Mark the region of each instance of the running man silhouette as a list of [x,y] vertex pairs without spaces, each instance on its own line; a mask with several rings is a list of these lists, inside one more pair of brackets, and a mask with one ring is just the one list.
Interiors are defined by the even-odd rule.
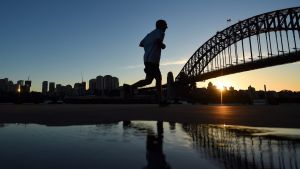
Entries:
[[161,55],[161,49],[165,49],[167,47],[166,46],[163,42],[165,34],[166,29],[168,28],[167,23],[165,20],[159,20],[157,21],[156,22],[156,29],[151,32],[145,36],[143,40],[140,42],[139,46],[144,48],[145,53],[144,54],[144,64],[145,66],[144,71],[146,75],[145,79],[139,81],[130,86],[130,92],[132,92],[132,89],[145,86],[151,84],[154,78],[156,80],[157,98],[158,101],[161,102],[162,96],[162,85],[161,87],[162,79],[161,73],[159,67],[159,66]]

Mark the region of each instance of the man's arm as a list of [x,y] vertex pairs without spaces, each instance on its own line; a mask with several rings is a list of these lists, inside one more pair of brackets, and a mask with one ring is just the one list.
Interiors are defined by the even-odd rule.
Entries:
[[139,45],[139,47],[144,47],[145,45],[145,40],[147,36],[145,37],[141,40],[141,41]]
[[156,43],[162,48],[160,49],[165,49],[166,47],[166,45],[164,44],[162,39],[157,39]]
[[158,38],[157,40],[157,44],[162,48],[160,49],[165,49],[166,47],[166,46],[163,42],[163,41],[165,34],[163,33],[161,33]]

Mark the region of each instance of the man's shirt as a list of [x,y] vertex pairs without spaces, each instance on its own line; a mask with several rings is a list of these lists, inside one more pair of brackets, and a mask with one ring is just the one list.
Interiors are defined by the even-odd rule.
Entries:
[[149,62],[157,64],[159,64],[161,55],[161,43],[158,42],[162,42],[164,38],[164,32],[159,29],[156,29],[154,30],[145,36],[145,38],[139,43],[144,46],[144,52],[145,50],[144,57],[144,62]]

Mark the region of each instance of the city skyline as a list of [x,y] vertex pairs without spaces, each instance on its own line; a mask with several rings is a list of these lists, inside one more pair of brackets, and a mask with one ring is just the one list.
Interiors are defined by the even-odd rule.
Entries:
[[[143,50],[137,46],[139,42],[149,31],[154,29],[155,20],[162,18],[167,20],[169,28],[166,32],[165,42],[168,47],[162,53],[161,67],[163,78],[163,83],[166,83],[166,75],[171,70],[175,77],[186,62],[196,49],[217,32],[240,20],[246,19],[255,15],[271,11],[300,5],[299,1],[273,1],[272,3],[256,1],[242,2],[232,2],[212,1],[205,4],[195,1],[171,3],[173,1],[160,2],[160,7],[148,2],[135,1],[129,4],[125,2],[113,1],[106,2],[88,1],[66,1],[62,2],[56,1],[29,1],[25,2],[19,1],[1,1],[0,21],[5,25],[0,31],[1,38],[0,44],[3,48],[0,52],[0,79],[7,77],[14,81],[30,78],[33,82],[32,91],[42,91],[42,84],[43,80],[52,81],[64,85],[80,82],[83,76],[86,82],[100,74],[110,74],[120,78],[120,86],[124,83],[132,83],[144,76],[142,60]],[[300,70],[300,62],[251,71],[208,80],[204,83],[198,83],[198,87],[207,86],[207,82],[211,81],[215,84],[223,85],[227,87],[232,86],[237,89],[245,89],[250,85],[258,89],[263,89],[263,85],[267,85],[268,89],[278,91],[286,89],[300,92],[300,80],[294,78]],[[152,13],[154,7],[157,11]],[[230,17],[231,23],[227,22]],[[218,12],[211,12],[212,9]]]
[[[51,81],[43,81],[41,85],[42,87],[42,91],[38,91],[44,96],[59,96],[64,97],[65,95],[70,96],[82,96],[89,95],[106,96],[111,95],[111,91],[119,90],[119,78],[108,75],[102,76],[100,75],[92,79],[90,79],[88,83],[86,81],[78,82],[73,85],[68,84],[64,85]],[[2,94],[6,95],[6,94],[10,95],[19,94],[33,94],[37,91],[33,91],[29,88],[31,88],[32,81],[28,79],[29,80],[19,80],[15,83],[8,78],[3,78],[5,79],[0,79],[0,95]]]

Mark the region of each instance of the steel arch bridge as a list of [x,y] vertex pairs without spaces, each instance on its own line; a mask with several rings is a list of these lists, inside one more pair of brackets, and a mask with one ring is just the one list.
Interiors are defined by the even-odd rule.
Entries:
[[295,62],[300,60],[300,7],[296,7],[286,9],[278,10],[258,15],[238,22],[217,33],[200,47],[195,52],[189,59],[175,79],[176,82],[181,82],[189,84],[225,75],[246,71],[283,64]]

